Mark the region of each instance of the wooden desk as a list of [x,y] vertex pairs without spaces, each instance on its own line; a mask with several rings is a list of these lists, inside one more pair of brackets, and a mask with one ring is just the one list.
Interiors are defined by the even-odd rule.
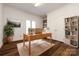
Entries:
[[29,42],[29,57],[31,54],[31,41],[39,39],[48,39],[48,37],[52,38],[52,34],[50,33],[44,33],[40,34],[36,34],[32,35],[33,34],[29,35],[25,35],[24,33],[23,45],[24,47],[25,45],[25,41],[28,40]]

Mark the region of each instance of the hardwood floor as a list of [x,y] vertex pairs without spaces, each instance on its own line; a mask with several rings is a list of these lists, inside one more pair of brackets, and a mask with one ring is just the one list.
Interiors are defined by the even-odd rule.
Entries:
[[41,55],[45,56],[43,55],[50,56],[79,56],[79,48],[75,48],[68,45],[64,43],[60,42],[57,43],[56,41],[52,42],[56,44],[56,45]]
[[[42,54],[40,56],[79,56],[79,48],[75,48],[68,45],[67,45],[61,42],[55,40],[53,40],[52,43],[55,43],[56,44],[55,46],[46,51]],[[18,50],[17,50],[17,46],[16,45],[17,43],[20,43],[20,42],[13,42],[13,43],[7,44],[3,46],[3,47],[0,49],[0,54],[1,56],[19,56]],[[22,41],[21,42],[22,42]]]
[[13,43],[5,44],[4,44],[0,50],[0,55],[3,56],[18,56],[19,55],[16,44],[20,42],[11,42]]

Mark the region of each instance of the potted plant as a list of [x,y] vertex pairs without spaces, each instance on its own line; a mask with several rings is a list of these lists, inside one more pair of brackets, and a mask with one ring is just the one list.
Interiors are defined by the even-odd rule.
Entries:
[[9,43],[13,40],[14,30],[13,25],[8,24],[4,26],[4,43]]

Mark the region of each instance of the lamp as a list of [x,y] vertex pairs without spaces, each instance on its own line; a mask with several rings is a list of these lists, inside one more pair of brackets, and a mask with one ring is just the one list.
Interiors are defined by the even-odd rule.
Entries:
[[42,3],[35,3],[35,5],[33,6],[37,7],[42,5]]
[[45,29],[44,27],[44,32],[47,33],[49,32],[49,28],[47,26]]

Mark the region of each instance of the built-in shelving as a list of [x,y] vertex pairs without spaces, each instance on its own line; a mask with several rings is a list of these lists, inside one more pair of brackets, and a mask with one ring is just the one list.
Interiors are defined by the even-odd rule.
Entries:
[[79,31],[79,16],[75,16],[73,17],[65,18],[65,35],[66,39],[70,40],[70,45],[75,47],[79,47],[79,33],[78,35]]
[[43,19],[43,28],[47,28],[47,16],[44,16]]

